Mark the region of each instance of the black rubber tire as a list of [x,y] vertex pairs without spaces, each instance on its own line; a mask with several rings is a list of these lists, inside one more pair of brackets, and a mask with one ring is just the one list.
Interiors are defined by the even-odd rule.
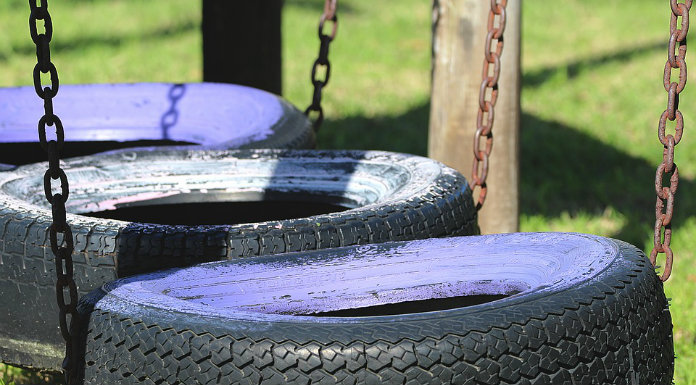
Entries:
[[[252,260],[223,262],[129,278],[112,283],[84,298],[80,307],[85,323],[85,381],[90,384],[488,384],[671,384],[674,366],[671,318],[661,284],[645,254],[624,242],[576,234],[512,234],[382,244],[257,258]],[[301,317],[267,309],[278,303],[296,307],[298,272],[304,271],[310,297],[316,300],[324,288],[322,280],[340,283],[334,292],[341,293],[364,280],[375,279],[374,297],[388,293],[389,275],[404,273],[394,287],[418,290],[428,287],[428,278],[445,289],[458,282],[441,277],[468,275],[474,288],[500,292],[516,287],[514,275],[499,274],[497,287],[495,274],[475,281],[507,258],[512,273],[537,255],[564,247],[568,254],[527,266],[533,281],[535,273],[550,270],[584,251],[573,246],[580,238],[609,246],[601,253],[580,256],[587,261],[570,267],[566,279],[536,282],[540,285],[500,300],[472,306],[420,313],[344,318]],[[352,297],[338,296],[318,307],[351,306]],[[215,292],[209,296],[188,297],[184,287]],[[227,302],[226,290],[235,291],[240,303]],[[462,254],[452,254],[453,247],[468,246]],[[467,266],[466,259],[476,256],[478,265]],[[424,297],[443,295],[434,290]],[[272,283],[264,288],[256,279]],[[380,258],[387,269],[378,269]]]
[[[232,84],[200,83],[170,84],[166,83],[140,83],[136,84],[97,84],[61,86],[59,94],[55,100],[55,111],[66,125],[66,142],[60,153],[63,158],[88,155],[123,148],[176,145],[192,147],[200,145],[206,148],[225,149],[275,148],[284,149],[309,149],[315,147],[315,133],[310,122],[303,113],[280,97],[261,90]],[[46,161],[45,151],[37,145],[36,125],[40,116],[37,110],[42,105],[32,86],[0,89],[0,163],[19,165]]]
[[[75,244],[73,256],[76,285],[82,295],[116,278],[176,266],[240,257],[399,240],[474,234],[478,232],[471,194],[465,179],[454,170],[427,158],[385,152],[248,150],[220,151],[154,149],[150,150],[124,151],[66,160],[64,164],[71,190],[67,206]],[[0,341],[0,358],[3,362],[48,369],[59,369],[63,354],[62,340],[58,330],[54,262],[47,235],[51,215],[43,194],[42,182],[45,164],[35,164],[0,173]],[[124,206],[205,201],[272,200],[279,199],[320,200],[355,207],[346,211],[313,216],[301,215],[295,219],[233,225],[179,226],[127,222],[70,214],[95,211],[95,206],[119,206],[112,201],[121,199]],[[153,198],[151,194],[160,194],[160,199]],[[175,192],[168,197],[165,190]]]

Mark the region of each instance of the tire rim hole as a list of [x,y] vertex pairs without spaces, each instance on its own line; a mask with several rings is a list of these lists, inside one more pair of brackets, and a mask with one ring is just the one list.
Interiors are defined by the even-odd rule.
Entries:
[[[197,145],[198,143],[184,141],[168,140],[147,140],[126,141],[100,141],[70,142],[66,141],[61,154],[61,158],[66,158],[90,155],[108,151],[138,147],[153,147],[170,146]],[[25,142],[15,143],[0,143],[0,163],[16,165],[24,165],[46,161],[46,156],[45,151],[34,142],[29,143]]]
[[517,293],[516,292],[506,294],[461,296],[445,298],[438,298],[387,304],[360,308],[346,309],[308,314],[295,314],[300,315],[320,317],[358,317],[381,316],[397,315],[447,310],[472,306],[483,304],[506,298]]
[[114,210],[101,211],[81,214],[91,217],[145,223],[168,225],[187,225],[191,226],[204,225],[230,225],[292,219],[344,211],[349,208],[336,204],[323,202],[274,200],[266,201],[212,202],[143,205],[120,207]]

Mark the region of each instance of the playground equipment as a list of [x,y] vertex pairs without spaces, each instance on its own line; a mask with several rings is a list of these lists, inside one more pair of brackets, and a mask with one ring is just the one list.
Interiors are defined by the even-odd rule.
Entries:
[[[126,150],[66,160],[61,164],[70,183],[70,199],[66,205],[71,230],[73,289],[81,296],[118,277],[204,262],[285,252],[310,250],[393,240],[407,240],[476,233],[476,225],[471,195],[462,176],[453,170],[427,158],[381,152],[335,151],[151,149]],[[56,268],[47,233],[51,220],[50,213],[42,207],[44,198],[36,176],[45,167],[41,164],[33,164],[0,173],[0,225],[3,262],[0,266],[0,287],[4,315],[0,319],[0,357],[7,363],[59,370],[63,355],[58,319],[50,315],[59,312],[55,297]]]
[[219,262],[131,277],[107,284],[84,299],[82,312],[90,315],[86,328],[85,383],[258,383],[283,384],[321,383],[438,384],[527,384],[614,383],[628,384],[638,380],[653,384],[670,384],[673,364],[671,321],[659,280],[646,257],[632,245],[600,237],[569,233],[523,234],[516,233],[386,243]]
[[[85,155],[122,148],[173,145],[201,146],[214,149],[259,148],[314,148],[315,135],[309,122],[302,113],[280,97],[263,91],[236,85],[208,83],[178,84],[150,83],[137,84],[60,85],[60,97],[55,100],[55,108],[70,125],[70,134],[63,145],[61,156],[68,157]],[[45,153],[35,143],[36,131],[29,129],[37,124],[33,120],[37,105],[34,87],[0,88],[0,162],[14,165],[34,163],[45,160]]]
[[[223,85],[136,85],[60,87],[72,103],[89,98],[88,105],[97,111],[96,118],[67,107],[65,111],[77,119],[79,137],[89,138],[90,128],[99,123],[122,130],[118,139],[162,139],[159,123],[176,115],[178,125],[169,125],[166,134],[179,143],[215,139],[201,146],[183,146],[116,150],[107,155],[60,161],[61,150],[67,146],[59,111],[57,70],[47,56],[52,27],[47,1],[31,3],[31,34],[38,47],[34,91],[44,99],[45,113],[39,123],[41,146],[49,152],[50,170],[43,173],[41,165],[27,165],[2,174],[2,226],[4,230],[0,285],[5,293],[3,305],[9,314],[0,321],[0,353],[5,363],[58,370],[62,360],[60,336],[74,335],[70,327],[77,319],[77,297],[117,278],[164,268],[230,258],[386,241],[473,234],[477,232],[475,214],[464,178],[444,165],[421,157],[377,152],[322,151],[318,152],[258,151],[232,151],[227,148],[267,144],[291,136],[283,143],[313,142],[314,133],[306,117],[273,95],[243,87]],[[215,128],[227,119],[239,119],[256,131],[246,135],[240,130],[231,140]],[[317,130],[323,118],[319,90],[307,111],[319,114],[313,125]],[[267,140],[262,136],[277,126],[292,127],[297,135],[274,134]],[[7,90],[22,107],[30,88]],[[206,101],[221,96],[239,96],[239,103],[231,107],[223,100]],[[114,116],[114,103],[134,114],[126,118]],[[155,103],[153,95],[169,95],[170,104]],[[48,310],[61,314],[59,319],[36,316]],[[42,88],[41,73],[49,73],[51,86]],[[44,191],[36,184],[35,174],[44,174]],[[49,140],[47,126],[56,128],[56,139]],[[148,101],[145,114],[133,101]],[[44,21],[46,32],[39,35],[36,24]],[[320,88],[328,82],[328,73],[315,86]],[[313,71],[327,63],[318,58]],[[199,128],[207,118],[213,121],[204,129]],[[184,111],[200,118],[187,120]],[[49,214],[42,193],[52,207]],[[114,90],[115,99],[103,94]],[[329,54],[324,42],[323,55]],[[143,125],[142,133],[133,128]],[[54,285],[59,293],[56,303]]]
[[[42,141],[49,152],[49,168],[44,179],[47,198],[53,208],[48,237],[55,256],[61,329],[68,344],[66,366],[69,383],[240,383],[374,382],[379,383],[497,383],[618,382],[670,383],[673,372],[673,352],[670,316],[660,281],[653,269],[657,252],[668,256],[662,279],[668,278],[672,262],[670,244],[672,207],[678,176],[672,154],[684,128],[677,97],[686,82],[685,39],[691,2],[673,2],[669,59],[665,68],[665,87],[671,97],[658,129],[665,156],[655,178],[658,197],[655,246],[650,259],[630,245],[600,237],[574,234],[520,234],[439,239],[315,251],[227,261],[139,275],[112,282],[89,294],[77,307],[73,263],[76,240],[65,212],[71,168],[61,169],[55,150],[57,142]],[[481,122],[478,127],[475,153],[482,166],[474,170],[473,184],[483,187],[477,197],[480,208],[485,198],[486,159],[491,152],[493,109],[497,92],[496,57],[502,48],[506,1],[492,1],[488,37],[498,43],[486,53],[481,96]],[[47,101],[43,123],[55,122],[51,101],[57,87],[36,90]],[[319,30],[328,19],[336,22],[335,1],[328,0]],[[45,0],[40,8],[32,2],[35,19],[46,20],[47,8]],[[666,120],[677,120],[677,134],[665,134]],[[61,180],[62,192],[53,195],[50,180]],[[671,68],[681,69],[680,82],[670,82]],[[135,151],[109,155],[127,159],[129,154],[148,156]],[[665,172],[672,185],[661,187]],[[321,233],[321,226],[315,226],[307,235]],[[36,208],[48,222],[48,210]],[[66,287],[70,293],[70,303],[63,298]],[[318,81],[318,95],[327,82]],[[483,149],[477,148],[482,137],[486,139]],[[681,29],[676,29],[679,15],[682,19]]]

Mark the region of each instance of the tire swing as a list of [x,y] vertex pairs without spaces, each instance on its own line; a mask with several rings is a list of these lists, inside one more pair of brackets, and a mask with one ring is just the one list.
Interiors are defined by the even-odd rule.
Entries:
[[[85,347],[84,369],[78,370],[88,384],[615,384],[670,384],[675,366],[670,314],[661,284],[672,270],[669,218],[676,188],[677,167],[672,163],[674,146],[681,135],[683,120],[672,102],[661,119],[659,135],[666,149],[663,164],[657,169],[658,183],[666,170],[672,185],[666,188],[659,183],[655,247],[650,259],[633,245],[603,237],[572,233],[522,233],[392,242],[212,263],[130,277],[112,282],[84,297],[79,310],[87,325],[80,339]],[[685,39],[691,0],[685,4],[673,1],[669,67],[685,69]],[[498,40],[494,61],[500,60],[506,1],[492,1],[488,35]],[[683,88],[685,76],[677,84],[664,75],[671,102]],[[658,278],[654,269],[656,252],[667,252],[664,274]],[[665,119],[677,118],[677,135],[664,135]],[[485,189],[485,178],[472,178]],[[681,30],[675,28],[680,15],[684,21]],[[476,133],[490,140],[490,130]],[[680,55],[671,57],[678,41]],[[665,238],[659,231],[665,225]]]
[[[55,108],[70,125],[70,137],[64,141],[61,151],[61,157],[73,157],[122,148],[175,145],[200,145],[210,148],[226,149],[245,148],[283,148],[294,149],[313,148],[315,144],[315,133],[307,116],[280,97],[258,89],[237,85],[213,83],[139,83],[126,84],[61,85],[61,98],[55,99]],[[6,88],[0,88],[0,162],[16,165],[45,161],[45,153],[35,145],[35,131],[26,129],[35,125],[36,93],[42,94],[41,76],[36,73],[34,86]],[[53,33],[52,19],[48,16],[44,20],[45,32],[40,34],[35,21],[30,22],[32,39],[38,47],[47,48]],[[50,61],[49,53],[37,51],[37,55],[44,55],[45,63],[39,63],[35,70],[49,74],[57,82],[51,86],[53,94],[58,92],[57,71]]]
[[[48,171],[45,164],[23,165],[0,173],[0,294],[0,362],[39,369],[60,370],[62,361],[69,372],[80,362],[77,315],[78,297],[118,278],[197,263],[243,257],[391,241],[474,234],[478,232],[471,192],[464,178],[454,170],[432,160],[411,155],[372,151],[329,151],[256,149],[230,150],[225,148],[177,147],[122,149],[100,154],[60,160],[60,150],[65,144],[62,122],[54,113],[53,98],[59,89],[55,66],[47,60],[48,36],[40,33],[36,38],[38,63],[33,74],[50,73],[52,85],[41,89],[41,78],[35,80],[37,93],[44,100],[45,114],[39,121],[39,140],[49,159]],[[41,20],[50,25],[47,0],[30,0],[32,28]],[[90,98],[77,92],[105,92],[110,86],[74,86],[74,98]],[[307,113],[318,112],[314,130],[321,122],[320,92],[315,92],[315,98]],[[322,34],[322,53],[315,67],[325,64],[321,56],[328,53],[329,36]],[[47,126],[56,127],[56,138],[47,138]],[[38,316],[47,312],[59,314],[59,318]],[[148,85],[152,89],[166,90],[166,85]],[[124,90],[131,86],[113,86],[112,90]],[[205,85],[197,89],[202,92],[215,86]],[[69,384],[75,383],[77,377],[69,377]],[[314,85],[320,90],[326,82]]]
[[[264,91],[238,85],[209,83],[167,84],[163,83],[60,85],[60,98],[55,99],[55,108],[66,122],[70,122],[70,134],[63,146],[61,157],[82,156],[115,149],[149,146],[184,145],[223,149],[248,148],[314,148],[315,136],[307,117],[280,97]],[[45,161],[45,152],[35,144],[35,131],[27,128],[35,126],[36,96],[35,87],[0,88],[0,163],[19,165]]]

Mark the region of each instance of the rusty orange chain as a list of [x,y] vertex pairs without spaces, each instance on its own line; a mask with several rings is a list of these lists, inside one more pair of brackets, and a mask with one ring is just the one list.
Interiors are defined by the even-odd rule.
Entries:
[[[486,181],[489,167],[489,157],[491,153],[493,142],[492,130],[494,119],[494,110],[498,95],[498,83],[501,66],[500,58],[503,48],[503,34],[506,22],[506,8],[507,0],[491,0],[491,7],[488,19],[488,31],[484,47],[485,52],[479,98],[479,108],[477,116],[477,127],[474,137],[474,159],[470,187],[473,191],[478,185],[480,189],[476,206],[477,210],[481,209],[486,199],[487,187]],[[482,143],[482,137],[486,139]]]
[[[655,181],[656,201],[656,220],[654,230],[654,247],[650,254],[650,259],[654,267],[659,253],[665,253],[665,265],[661,280],[666,281],[671,275],[673,263],[673,252],[670,246],[672,231],[671,227],[674,210],[674,197],[676,193],[679,180],[678,168],[674,160],[675,147],[680,141],[683,135],[684,121],[682,113],[678,109],[679,95],[685,87],[687,80],[687,67],[685,59],[687,50],[686,39],[689,27],[689,13],[693,0],[686,0],[682,4],[677,0],[670,0],[671,13],[670,18],[670,36],[668,46],[668,57],[664,68],[663,83],[668,95],[667,108],[660,117],[658,127],[658,137],[663,146],[663,159],[656,171]],[[676,121],[674,135],[666,133],[667,120]],[[672,69],[679,69],[678,81],[672,81]],[[669,186],[664,185],[664,179],[669,179]],[[681,16],[680,29],[676,27]]]
[[[320,47],[318,57],[313,64],[311,74],[311,79],[314,90],[311,104],[305,109],[305,114],[309,117],[312,112],[316,112],[317,116],[313,124],[315,132],[319,130],[324,120],[324,114],[322,104],[322,92],[324,87],[328,84],[330,77],[330,64],[328,56],[331,42],[335,39],[338,27],[337,10],[337,6],[338,0],[325,0],[324,10],[321,16],[319,24],[318,33],[320,41]],[[324,31],[324,27],[327,21],[332,22],[332,26],[331,33],[327,35]],[[318,78],[318,72],[321,67],[325,67],[323,79]]]

